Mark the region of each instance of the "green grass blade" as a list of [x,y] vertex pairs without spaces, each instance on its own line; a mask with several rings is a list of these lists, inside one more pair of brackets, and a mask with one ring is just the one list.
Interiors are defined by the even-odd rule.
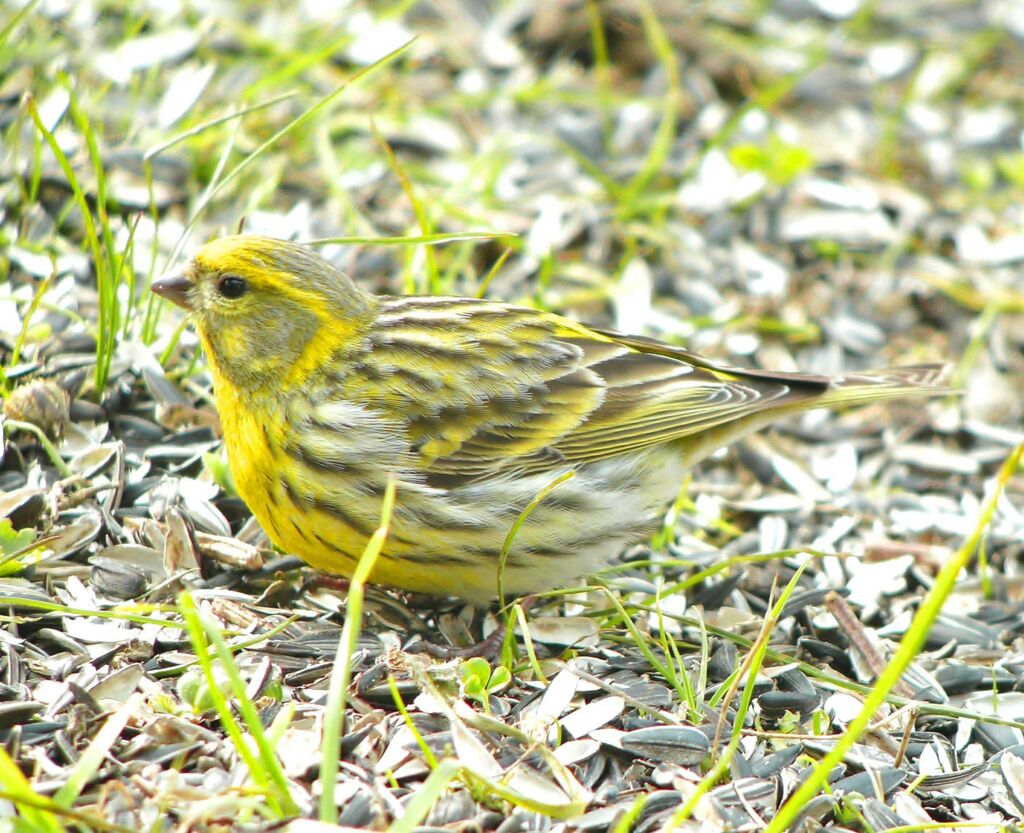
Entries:
[[93,737],[88,746],[71,769],[68,779],[53,796],[54,803],[66,808],[72,807],[84,788],[95,775],[111,748],[123,731],[132,715],[138,710],[142,702],[142,695],[134,694],[120,706],[116,712],[109,717],[100,729]]
[[[390,145],[379,131],[375,123],[371,120],[371,128],[374,138],[385,154],[389,168],[398,180],[411,207],[422,236],[433,236],[433,224],[422,201],[418,198],[409,178]],[[436,257],[432,249],[426,248],[424,252],[426,270],[425,283],[419,290],[422,294],[439,294],[439,272]]]
[[244,98],[251,98],[266,89],[272,89],[301,76],[308,70],[328,62],[345,44],[353,39],[353,34],[346,29],[330,38],[319,48],[289,53],[289,59],[279,68],[261,75],[244,93]]
[[434,770],[438,765],[436,757],[419,730],[416,726],[403,700],[393,675],[389,675],[388,680],[389,689],[394,703],[406,726],[413,735],[429,767]]
[[[97,274],[97,287],[101,295],[108,284],[107,270],[109,266],[105,256],[105,248],[101,246],[99,234],[93,214],[80,183],[70,163],[53,134],[43,123],[33,98],[29,97],[26,102],[26,107],[36,127],[53,154],[72,191],[74,203],[81,212],[85,229],[85,239],[90,251]],[[101,296],[100,306],[100,328],[97,340],[97,360],[94,376],[97,393],[103,390],[109,365],[102,354],[103,335],[107,312]]]
[[502,609],[506,607],[504,591],[504,572],[507,560],[513,543],[522,526],[537,507],[544,500],[557,488],[575,477],[575,471],[571,470],[564,473],[539,490],[532,500],[519,514],[504,539],[500,555],[497,579],[497,591],[499,603]]
[[367,543],[360,557],[350,583],[345,621],[339,641],[329,686],[321,750],[319,820],[325,823],[336,823],[338,813],[334,792],[339,764],[338,760],[348,688],[351,677],[351,658],[355,651],[361,626],[365,586],[386,540],[395,503],[396,483],[394,477],[389,477],[382,505],[380,524]]
[[147,162],[167,150],[211,128],[243,117],[249,114],[265,109],[294,97],[295,92],[288,92],[262,102],[243,107],[226,114],[207,120],[175,135],[167,140],[146,150],[143,159]]
[[39,0],[31,0],[11,16],[0,30],[0,45],[4,45],[7,41],[14,30],[35,8],[39,4]]
[[405,245],[435,245],[468,241],[478,241],[519,237],[512,232],[467,231],[465,232],[449,232],[387,237],[375,237],[357,236],[322,238],[307,241],[306,245],[314,246],[331,244],[352,245],[390,246]]
[[0,746],[0,787],[6,794],[9,800],[19,807],[20,816],[39,833],[63,833],[65,828],[53,814],[40,807],[40,799],[48,804],[48,800],[36,794],[16,763],[12,760],[4,747]]
[[653,178],[663,167],[668,158],[675,138],[679,114],[681,90],[681,80],[678,62],[671,42],[649,0],[640,0],[639,7],[645,35],[666,76],[666,87],[662,102],[662,113],[651,147],[640,169],[630,181],[623,196],[627,203],[633,203],[648,186]]
[[422,785],[418,786],[412,799],[408,802],[402,815],[393,821],[388,829],[388,833],[412,833],[425,817],[446,788],[460,774],[462,767],[456,760],[445,759],[437,765]]
[[[268,740],[257,711],[246,691],[246,685],[234,661],[234,657],[219,629],[201,615],[189,593],[182,593],[179,602],[196,654],[209,686],[210,694],[222,723],[235,745],[236,750],[245,762],[253,779],[267,794],[268,803],[277,817],[298,814],[298,808],[291,795],[287,779],[275,752]],[[209,649],[210,645],[228,679],[245,726],[257,749],[257,755],[253,753],[243,734],[241,727],[218,686]]]
[[1024,445],[1020,445],[1010,454],[997,476],[994,488],[982,508],[978,522],[972,534],[954,556],[944,564],[931,589],[918,609],[894,656],[866,697],[861,712],[848,725],[846,731],[833,748],[815,767],[811,774],[789,798],[766,828],[766,833],[781,833],[791,829],[804,807],[824,784],[829,774],[864,733],[878,709],[923,647],[929,630],[941,611],[943,604],[954,590],[957,577],[974,555],[994,515],[998,501],[1011,477],[1015,474],[1024,455]]
[[688,820],[704,797],[728,771],[731,761],[739,749],[743,730],[743,717],[748,711],[754,696],[757,674],[765,659],[769,642],[781,612],[794,591],[807,563],[806,561],[795,573],[765,619],[757,638],[751,647],[742,664],[730,678],[726,694],[721,700],[720,710],[721,715],[712,744],[712,755],[716,752],[721,730],[725,720],[729,703],[739,687],[740,680],[745,676],[746,680],[739,706],[735,712],[735,718],[729,743],[712,768],[701,780],[687,800],[673,816],[668,826],[670,830],[680,826]]
[[414,41],[410,40],[372,64],[354,73],[331,92],[278,130],[239,162],[211,191],[207,200],[197,208],[189,222],[187,229],[192,228],[200,215],[202,210],[216,196],[235,180],[267,150],[276,144],[283,138],[311,120],[328,107],[352,85],[377,70],[390,63],[406,51]]
[[47,277],[41,281],[37,287],[29,306],[24,315],[21,328],[16,340],[8,364],[9,368],[19,364],[22,349],[29,332],[31,321],[41,304],[43,297],[52,285],[57,275],[56,263],[51,259],[53,267]]

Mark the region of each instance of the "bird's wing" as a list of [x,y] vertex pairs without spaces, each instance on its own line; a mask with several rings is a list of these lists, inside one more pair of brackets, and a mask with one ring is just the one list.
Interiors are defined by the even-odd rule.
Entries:
[[473,299],[412,297],[384,299],[363,360],[344,382],[345,395],[407,423],[418,465],[433,482],[453,485],[506,470],[543,471],[561,464],[594,461],[676,439],[792,401],[822,394],[830,385],[826,377],[743,371],[720,367],[689,352],[649,339],[590,329],[552,314]]
[[588,462],[691,436],[731,422],[743,420],[760,413],[818,399],[828,391],[832,382],[827,376],[742,369],[720,365],[686,350],[644,337],[624,335],[608,330],[592,329],[593,336],[607,338],[620,351],[591,368],[605,379],[608,392],[605,400],[582,425],[555,445],[568,460]]

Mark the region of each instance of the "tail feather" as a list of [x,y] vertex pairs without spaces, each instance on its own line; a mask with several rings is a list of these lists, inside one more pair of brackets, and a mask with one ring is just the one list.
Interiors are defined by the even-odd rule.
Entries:
[[813,407],[831,407],[853,405],[896,398],[940,396],[954,391],[945,384],[950,366],[943,364],[922,364],[851,374],[834,378],[828,391],[815,403]]

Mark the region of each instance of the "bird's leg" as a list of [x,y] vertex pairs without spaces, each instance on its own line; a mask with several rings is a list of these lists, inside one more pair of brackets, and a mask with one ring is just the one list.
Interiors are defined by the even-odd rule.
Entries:
[[[479,657],[492,661],[498,658],[506,632],[506,627],[502,626],[497,628],[481,641],[466,647],[459,647],[442,645],[425,640],[416,643],[410,648],[410,652],[419,653],[424,653],[435,658],[445,660]],[[519,603],[524,612],[529,611],[538,602],[538,596],[530,595],[523,598]]]
[[318,571],[309,576],[303,584],[303,590],[318,589],[326,589],[335,591],[341,593],[348,593],[352,581],[348,578],[322,573]]

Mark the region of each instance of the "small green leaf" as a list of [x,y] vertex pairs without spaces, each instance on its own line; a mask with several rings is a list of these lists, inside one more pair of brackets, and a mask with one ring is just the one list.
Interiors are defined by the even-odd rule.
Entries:
[[964,161],[959,167],[959,174],[962,181],[972,191],[982,194],[990,192],[995,187],[996,171],[990,160],[977,158]]
[[758,145],[747,143],[733,147],[729,152],[729,158],[734,166],[743,170],[764,172],[768,166],[768,160],[766,151]]
[[215,453],[210,452],[203,455],[203,463],[205,468],[210,474],[213,480],[226,494],[235,496],[237,493],[228,461],[223,452]]
[[176,715],[181,711],[178,707],[176,702],[172,696],[168,694],[159,694],[152,697],[148,700],[148,705],[155,713]]
[[803,146],[790,144],[772,134],[764,145],[758,145],[747,143],[734,146],[729,153],[730,160],[738,169],[760,172],[776,185],[786,185],[801,174],[813,167],[814,160],[810,150]]
[[461,677],[464,682],[472,680],[477,681],[481,686],[485,686],[490,676],[491,672],[490,666],[486,660],[480,657],[475,657],[466,660],[462,665],[460,672]]
[[503,666],[498,666],[492,671],[489,682],[488,690],[492,692],[497,690],[506,685],[511,681],[511,673],[507,667]]
[[824,259],[832,261],[837,261],[845,250],[842,244],[835,241],[826,240],[813,241],[812,246],[816,254]]
[[[193,666],[184,672],[177,682],[176,689],[179,697],[195,714],[202,715],[215,709],[215,699],[211,692],[207,678],[202,669],[197,666]],[[217,681],[218,687],[223,694],[229,694],[231,689],[231,682],[218,664],[214,663],[214,671]]]
[[0,520],[0,554],[7,555],[17,552],[26,548],[31,544],[35,537],[35,530],[28,528],[20,530],[14,529],[10,519],[6,518]]
[[482,703],[486,710],[488,707],[488,694],[494,688],[491,684],[492,678],[492,671],[488,662],[479,656],[465,660],[460,668],[460,678],[462,682],[462,690],[465,695]]
[[1019,188],[1024,188],[1024,152],[1016,151],[1016,152],[1000,154],[996,157],[995,164],[1003,178],[1013,185]]

